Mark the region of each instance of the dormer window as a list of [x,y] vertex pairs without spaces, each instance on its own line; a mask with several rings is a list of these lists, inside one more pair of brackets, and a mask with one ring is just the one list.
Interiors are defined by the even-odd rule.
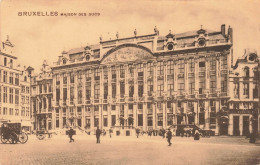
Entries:
[[88,54],[86,57],[86,61],[89,61],[90,60],[90,56]]
[[66,59],[63,59],[63,64],[66,64]]
[[198,47],[205,47],[206,46],[206,42],[205,38],[200,38],[198,41]]
[[174,44],[172,43],[168,43],[167,46],[168,51],[169,50],[173,50],[174,46]]

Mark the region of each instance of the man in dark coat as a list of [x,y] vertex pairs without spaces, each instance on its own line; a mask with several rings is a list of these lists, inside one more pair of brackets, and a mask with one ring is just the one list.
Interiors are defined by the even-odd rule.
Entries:
[[172,134],[172,133],[169,127],[167,134],[167,140],[169,144],[168,146],[171,146],[172,142],[171,144]]
[[100,139],[101,131],[98,126],[96,132],[96,136],[97,142],[95,142],[100,144]]
[[74,139],[71,137],[74,135],[74,131],[71,126],[70,129],[68,132],[69,138],[70,138],[70,142],[72,142],[73,141],[74,143]]

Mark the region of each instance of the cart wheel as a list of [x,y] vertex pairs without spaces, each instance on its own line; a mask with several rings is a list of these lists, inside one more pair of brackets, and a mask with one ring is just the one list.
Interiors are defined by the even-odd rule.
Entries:
[[44,134],[39,134],[35,136],[40,140],[43,140],[44,139],[46,135]]
[[8,139],[5,139],[3,135],[1,135],[1,139],[2,143],[6,144],[8,141]]
[[21,133],[18,137],[20,143],[23,144],[27,142],[28,140],[28,135],[25,133]]

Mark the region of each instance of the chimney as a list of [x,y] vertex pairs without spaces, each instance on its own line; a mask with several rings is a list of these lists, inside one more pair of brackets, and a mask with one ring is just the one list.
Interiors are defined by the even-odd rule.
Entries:
[[224,37],[225,35],[225,24],[222,24],[221,27],[221,33]]

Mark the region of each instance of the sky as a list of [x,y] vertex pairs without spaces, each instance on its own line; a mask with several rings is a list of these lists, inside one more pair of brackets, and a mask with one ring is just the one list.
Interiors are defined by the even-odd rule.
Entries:
[[[36,71],[39,70],[45,58],[51,64],[57,60],[63,50],[67,51],[73,48],[83,47],[87,45],[98,44],[101,35],[104,40],[115,39],[117,31],[120,37],[129,37],[134,36],[134,29],[137,29],[137,35],[150,34],[154,33],[153,29],[156,25],[161,35],[167,35],[171,29],[172,34],[195,30],[199,30],[202,24],[204,29],[219,31],[222,24],[226,24],[226,31],[229,25],[233,28],[234,36],[234,62],[237,58],[242,56],[246,48],[256,49],[260,55],[260,12],[259,8],[260,4],[260,0],[182,0],[184,1],[177,0],[173,1],[167,0],[156,0],[144,1],[138,0],[126,1],[112,0],[108,1],[102,0],[36,0],[2,0],[0,4],[0,40],[5,42],[7,34],[10,40],[15,46],[15,54],[22,65],[35,67]],[[18,16],[23,12],[37,12],[37,11],[45,13],[58,12],[59,16]],[[86,13],[88,16],[60,16],[61,13]],[[100,16],[89,16],[89,13],[100,13]]]

